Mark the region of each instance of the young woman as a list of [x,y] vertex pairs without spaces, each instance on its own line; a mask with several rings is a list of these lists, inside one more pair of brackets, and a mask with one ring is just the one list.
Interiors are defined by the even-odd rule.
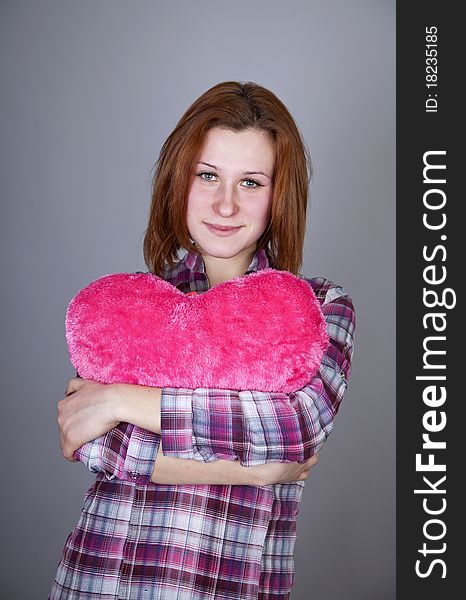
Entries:
[[[144,598],[167,600],[284,600],[289,598],[293,580],[293,555],[297,516],[305,479],[330,431],[347,384],[353,348],[354,313],[351,299],[342,288],[323,278],[308,279],[321,305],[331,342],[317,374],[303,389],[291,394],[233,390],[154,388],[125,384],[106,385],[77,378],[69,381],[65,398],[59,402],[59,423],[63,453],[68,460],[80,460],[97,473],[96,482],[87,493],[79,523],[68,537],[49,600]],[[151,210],[143,247],[149,269],[183,291],[201,293],[221,282],[269,267],[298,273],[302,260],[310,163],[301,136],[288,110],[273,93],[254,83],[223,82],[208,90],[188,109],[162,147],[154,177]]]

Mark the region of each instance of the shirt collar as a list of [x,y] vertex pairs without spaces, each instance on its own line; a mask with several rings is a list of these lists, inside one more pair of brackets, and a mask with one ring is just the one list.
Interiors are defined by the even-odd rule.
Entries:
[[201,255],[193,252],[188,252],[183,260],[185,265],[190,271],[204,273],[205,271],[205,267],[204,262]]
[[[269,267],[270,265],[266,251],[264,248],[257,250],[252,259],[246,273],[252,273]],[[201,255],[196,253],[188,252],[183,260],[186,267],[193,272],[205,273],[205,265]]]

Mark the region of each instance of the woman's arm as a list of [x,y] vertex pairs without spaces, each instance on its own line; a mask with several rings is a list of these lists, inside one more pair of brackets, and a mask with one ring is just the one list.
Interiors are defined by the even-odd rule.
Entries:
[[269,463],[256,466],[244,467],[237,461],[218,460],[208,463],[187,459],[167,457],[159,450],[153,470],[151,481],[155,483],[168,484],[209,484],[232,485],[248,485],[261,486],[278,483],[290,483],[307,479],[311,468],[318,463],[318,453],[303,463]]
[[[111,420],[117,414],[112,411],[106,415],[107,403],[98,397],[100,393],[103,397],[110,389],[115,397],[114,388],[91,381],[73,378],[66,389],[67,399],[60,402],[59,428],[63,432],[62,439],[70,439],[64,432],[70,430],[85,439],[97,435],[100,431],[95,423],[100,422],[101,426],[113,428],[107,435],[113,442],[105,444],[105,435],[82,446],[78,453],[78,457],[95,471],[103,471],[111,478],[121,471],[120,478],[147,483],[149,478],[136,470],[136,465],[131,465],[130,443],[136,447],[149,449],[149,457],[139,454],[136,463],[139,469],[144,463],[144,472],[152,471],[150,478],[153,483],[180,484],[268,485],[275,483],[288,483],[305,480],[309,475],[310,470],[318,461],[317,454],[303,463],[269,463],[253,467],[244,467],[237,461],[217,460],[207,463],[189,459],[166,457],[161,450],[160,437],[149,431],[150,427],[158,427],[159,418],[154,420],[154,404],[160,403],[160,390],[146,388],[136,389],[140,386],[118,386],[121,397],[126,397],[134,403],[140,403],[143,415],[134,414],[139,427],[125,422],[115,427],[118,423]],[[96,456],[84,455],[86,447],[92,452],[97,452]],[[154,463],[152,451],[158,447],[157,456]],[[72,451],[63,450],[72,461]],[[131,414],[117,418],[132,419]],[[96,420],[96,414],[99,410],[103,413]],[[72,445],[81,443],[76,439]],[[154,435],[152,442],[147,438]],[[128,437],[128,428],[131,433]]]
[[[207,461],[219,459],[235,460],[239,458],[243,465],[253,465],[273,461],[302,461],[313,455],[321,446],[333,427],[333,418],[337,411],[346,387],[353,349],[354,312],[351,299],[342,289],[323,280],[322,285],[315,292],[321,304],[331,342],[318,373],[305,388],[292,394],[270,394],[259,392],[237,392],[226,390],[195,390],[163,388],[160,398],[160,420],[165,455]],[[108,476],[144,482],[150,478],[157,453],[160,436],[126,423],[122,423],[102,437],[84,445],[75,455],[93,470],[104,470]],[[154,402],[148,416],[157,410],[159,392],[154,392]],[[156,415],[154,422],[154,430],[158,427]]]

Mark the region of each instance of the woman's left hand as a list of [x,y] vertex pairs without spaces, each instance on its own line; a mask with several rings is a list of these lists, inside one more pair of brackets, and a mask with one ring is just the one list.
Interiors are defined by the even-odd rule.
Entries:
[[85,443],[102,435],[118,425],[119,421],[115,419],[115,406],[114,397],[112,403],[112,384],[105,384],[76,377],[70,379],[63,399],[58,402],[58,424],[60,432],[60,445],[65,458],[73,462],[73,453]]

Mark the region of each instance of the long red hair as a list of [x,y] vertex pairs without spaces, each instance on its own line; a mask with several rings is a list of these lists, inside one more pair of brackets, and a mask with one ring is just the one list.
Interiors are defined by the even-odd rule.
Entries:
[[163,145],[156,163],[152,183],[152,197],[148,224],[144,239],[144,258],[149,269],[156,274],[161,275],[166,264],[173,265],[178,259],[178,249],[183,248],[189,251],[198,252],[190,239],[185,217],[192,172],[207,132],[210,128],[220,126],[236,131],[252,128],[269,133],[275,148],[275,169],[270,223],[257,243],[257,248],[266,248],[273,268],[297,273],[302,263],[308,191],[311,169],[309,154],[298,128],[287,108],[272,92],[257,84],[229,81],[215,85],[199,97],[186,111]]

